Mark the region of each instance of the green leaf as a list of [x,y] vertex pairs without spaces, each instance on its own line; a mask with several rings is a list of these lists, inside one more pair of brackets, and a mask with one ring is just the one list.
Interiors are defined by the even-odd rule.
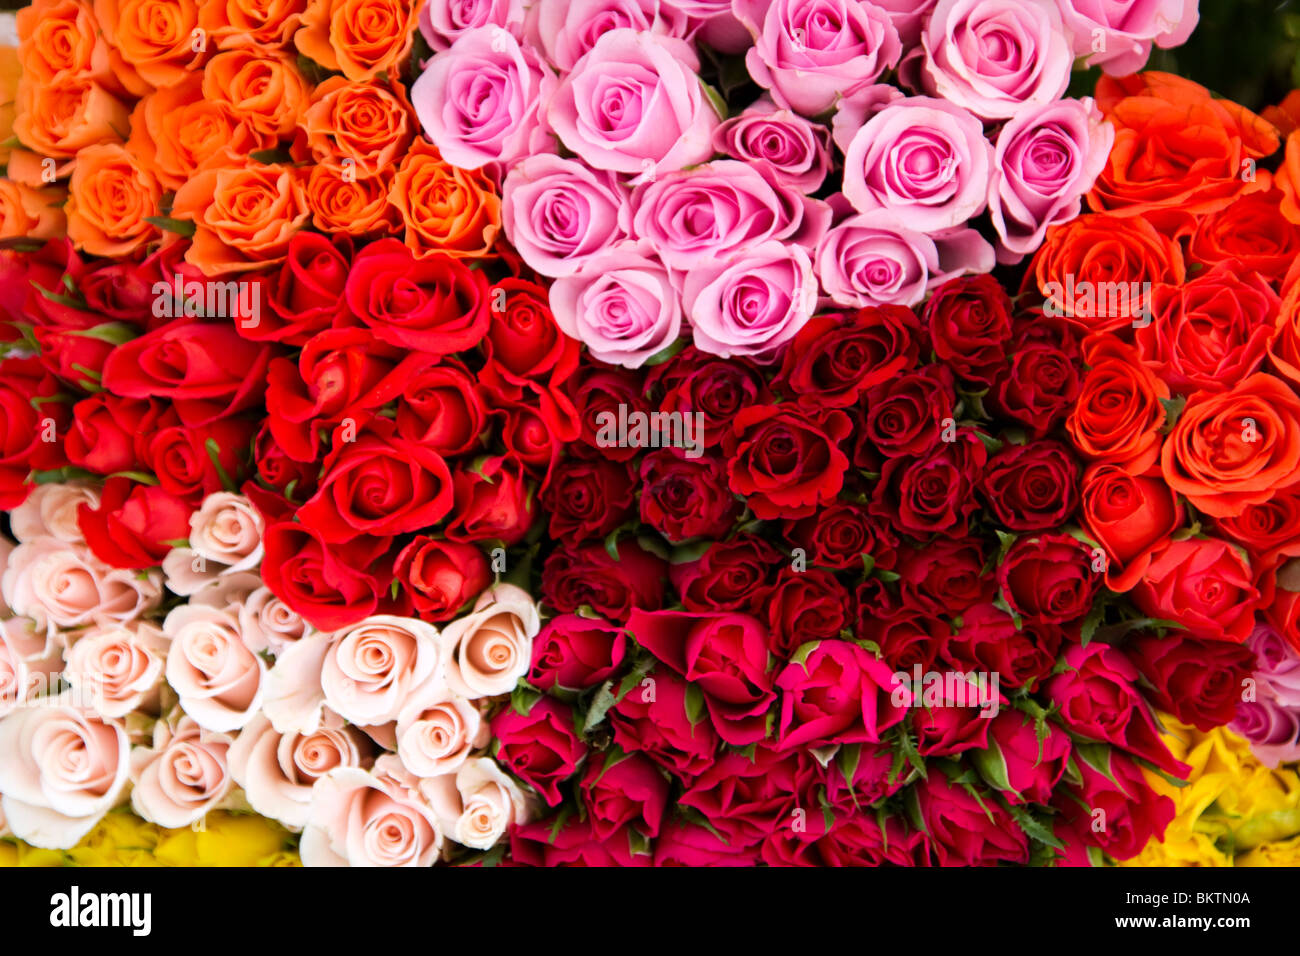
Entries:
[[604,546],[607,553],[614,562],[621,562],[618,549],[618,539],[621,528],[615,528],[604,540]]
[[131,326],[118,322],[111,322],[98,325],[89,329],[71,332],[68,334],[92,338],[114,345],[120,345],[132,340],[136,337],[136,332]]
[[618,701],[613,689],[613,678],[606,681],[601,685],[585,715],[582,731],[584,735],[589,733],[603,721],[609,709]]
[[278,164],[282,164],[292,162],[292,157],[287,150],[279,148],[272,148],[254,151],[249,154],[251,158],[257,162],[267,165]]
[[698,725],[705,719],[706,705],[705,697],[702,690],[695,683],[689,683],[687,687],[684,699],[684,707],[687,718],[693,727]]
[[533,707],[545,695],[525,682],[521,681],[510,694],[511,707],[521,716],[527,716]]
[[237,492],[237,486],[220,462],[220,447],[214,438],[208,438],[205,442],[204,446],[223,486],[229,492]]
[[1013,818],[1026,835],[1033,839],[1046,845],[1063,851],[1065,847],[1056,837],[1050,828],[1022,806],[1010,805],[1009,810]]
[[645,360],[643,366],[656,366],[665,363],[682,351],[688,340],[684,338],[678,338],[674,342]]
[[139,483],[151,486],[157,486],[159,482],[158,478],[150,473],[139,471],[127,470],[113,473],[107,476],[108,478],[123,477]]
[[1092,769],[1101,774],[1113,783],[1116,783],[1111,766],[1111,749],[1109,745],[1098,742],[1076,741],[1074,748],[1075,754]]
[[193,236],[196,231],[196,225],[193,221],[176,219],[171,217],[159,216],[157,217],[143,217],[145,221],[163,230],[188,238]]
[[807,666],[806,662],[808,658],[820,645],[821,641],[811,641],[803,644],[798,647],[791,658],[791,663],[797,664],[803,668],[807,674]]

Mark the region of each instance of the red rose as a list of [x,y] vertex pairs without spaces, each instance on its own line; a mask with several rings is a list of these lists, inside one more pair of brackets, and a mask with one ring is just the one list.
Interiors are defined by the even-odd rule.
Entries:
[[953,368],[961,378],[987,386],[992,384],[994,377],[1006,360],[1006,347],[1012,333],[1012,302],[999,281],[990,274],[954,278],[940,286],[926,302],[923,319],[936,355]]
[[628,539],[621,539],[616,546],[617,558],[610,556],[603,544],[596,542],[576,547],[561,544],[546,560],[542,575],[542,592],[548,605],[558,612],[575,612],[584,605],[613,620],[626,621],[633,608],[657,608],[662,605],[664,593],[665,562]]
[[867,439],[885,456],[912,456],[924,454],[939,441],[946,425],[953,424],[954,384],[951,370],[945,365],[932,365],[896,376],[867,391],[860,440]]
[[624,827],[630,826],[650,838],[658,837],[666,812],[670,782],[655,765],[643,756],[636,754],[617,757],[607,751],[601,758],[590,761],[579,783],[579,787],[595,838],[602,840],[609,839]]
[[1257,273],[1275,285],[1281,282],[1290,267],[1300,256],[1300,227],[1286,219],[1280,210],[1281,193],[1277,191],[1265,192],[1261,191],[1242,196],[1224,208],[1202,217],[1189,245],[1189,257],[1192,261],[1212,266],[1228,260],[1236,260],[1243,271]]
[[1066,446],[1054,440],[1041,440],[1019,445],[1008,442],[990,458],[980,483],[981,490],[998,522],[1013,531],[1034,531],[1051,529],[1068,523],[1078,503],[1080,466]]
[[742,534],[728,540],[712,542],[696,560],[671,565],[670,572],[672,583],[679,593],[684,607],[696,611],[721,610],[737,610],[756,616],[764,615],[771,588],[770,581],[773,570],[784,561],[783,556],[766,540],[753,535]]
[[1080,359],[1078,345],[1066,323],[1035,312],[1030,314],[1031,321],[1020,322],[1011,346],[1010,360],[995,376],[994,387],[985,398],[986,406],[999,416],[1012,419],[1023,425],[1036,437],[1046,435],[1065,416],[1075,401],[1080,387]]
[[1134,603],[1149,617],[1177,622],[1188,636],[1244,643],[1254,626],[1254,612],[1262,596],[1254,583],[1247,560],[1223,540],[1190,538],[1172,542],[1155,555],[1131,593]]
[[435,622],[449,621],[456,616],[492,583],[492,575],[486,557],[473,545],[418,536],[399,552],[394,565],[394,574],[409,595],[416,615],[424,620]]
[[77,388],[87,391],[97,390],[102,379],[103,366],[117,344],[129,341],[137,336],[139,330],[120,322],[105,323],[102,317],[95,316],[82,325],[63,327],[36,326],[32,331],[42,364],[54,375]]
[[788,659],[799,646],[807,642],[840,637],[842,631],[852,624],[851,598],[844,586],[828,571],[814,568],[799,572],[788,566],[781,570],[772,589],[767,617],[773,640],[773,649],[781,659]]
[[576,614],[563,614],[549,620],[534,640],[532,664],[528,682],[546,691],[559,687],[574,690],[581,690],[597,685],[610,677],[623,661],[627,646],[627,630],[600,619],[587,618]]
[[1032,622],[1066,622],[1085,617],[1101,585],[1101,574],[1092,571],[1092,552],[1075,538],[1062,534],[1017,538],[1003,557],[998,569],[998,579],[1004,595],[1012,610]]
[[740,504],[729,490],[725,462],[714,454],[691,459],[680,449],[666,448],[648,453],[641,461],[639,509],[642,522],[656,529],[674,543],[697,537],[714,540],[724,538],[741,512]]
[[781,694],[781,708],[777,723],[778,745],[781,750],[879,741],[881,733],[902,720],[906,711],[891,702],[893,683],[891,667],[855,642],[840,640],[823,640],[810,643],[777,675],[776,686]]
[[418,370],[406,380],[398,406],[396,420],[399,432],[402,436],[426,446],[445,458],[469,452],[478,446],[486,425],[486,410],[477,384],[463,364],[453,359],[444,359],[440,364]]
[[649,758],[678,777],[688,780],[713,765],[720,742],[712,726],[697,715],[692,720],[687,707],[689,684],[667,667],[661,666],[656,668],[609,710],[615,743],[624,751],[645,753]]
[[1085,343],[1085,358],[1090,367],[1065,426],[1073,443],[1083,457],[1096,461],[1115,464],[1134,475],[1144,474],[1160,456],[1162,436],[1161,429],[1167,418],[1162,401],[1171,397],[1169,387],[1142,364],[1135,350],[1112,335],[1100,335]]
[[450,540],[465,541],[498,540],[508,547],[520,542],[528,532],[536,515],[535,489],[524,473],[522,465],[517,459],[499,456],[478,461],[472,469],[458,468],[452,479],[454,490],[454,516],[445,529],[445,534]]
[[1247,550],[1258,575],[1271,570],[1287,558],[1300,556],[1300,484],[1280,491],[1267,501],[1247,506],[1240,514],[1212,519],[1214,528]]
[[300,502],[306,500],[315,492],[320,469],[319,462],[299,462],[286,455],[276,442],[268,422],[264,422],[254,444],[254,456],[258,478],[267,485],[291,499]]
[[500,395],[516,400],[523,396],[521,386],[530,380],[545,379],[557,384],[571,376],[578,364],[579,342],[563,334],[555,322],[550,309],[547,290],[541,285],[518,278],[507,278],[491,288],[489,295],[492,304],[491,319],[483,344],[485,357],[484,380],[488,387]]
[[285,260],[267,288],[268,294],[258,324],[241,324],[241,334],[250,339],[282,342],[292,346],[301,346],[319,332],[356,322],[348,312],[344,297],[353,251],[352,238],[344,233],[332,237],[301,230],[290,239]]
[[913,790],[919,815],[936,861],[941,866],[989,866],[1002,862],[1016,864],[1027,863],[1029,853],[1028,838],[1001,804],[985,795],[980,800],[942,773],[931,772],[928,777],[915,785]]
[[841,489],[849,461],[839,446],[851,433],[852,425],[845,413],[832,411],[816,416],[785,406],[758,406],[744,408],[735,418],[731,433],[724,437],[724,449],[728,457],[731,489],[745,498],[757,517],[764,520],[805,517],[835,498]]
[[82,503],[78,508],[78,524],[92,552],[102,561],[114,567],[140,569],[158,565],[176,543],[189,537],[191,506],[161,487],[139,484],[122,477],[108,479],[103,487],[98,509]]
[[815,316],[803,327],[786,349],[777,383],[797,395],[800,403],[816,409],[827,407],[844,407],[854,404],[865,390],[889,381],[899,374],[917,365],[920,351],[921,325],[913,312],[905,306],[886,305],[865,308],[851,315]]
[[917,458],[901,457],[888,459],[883,466],[873,494],[871,511],[879,517],[890,522],[900,532],[923,540],[935,534],[959,537],[966,535],[969,519],[979,508],[973,488],[987,461],[987,451],[982,441],[969,428],[955,431],[955,440],[936,443],[930,451]]
[[871,609],[862,599],[864,588],[858,589],[858,625],[856,636],[875,643],[884,662],[893,670],[910,670],[919,663],[925,671],[930,670],[939,656],[944,653],[950,634],[950,626],[938,617],[917,615],[914,611],[881,609]]
[[1065,633],[1055,624],[1025,623],[1018,629],[1010,615],[989,602],[975,605],[963,611],[955,633],[948,639],[943,652],[944,659],[956,669],[965,672],[973,671],[1000,674],[1000,683],[1010,688],[1017,688],[1044,677],[1054,668]]
[[330,631],[345,627],[376,613],[383,597],[386,601],[392,576],[385,570],[391,566],[391,559],[385,559],[391,539],[360,536],[348,542],[327,544],[317,529],[299,522],[286,520],[268,524],[263,538],[264,554],[261,571],[265,585],[290,608],[318,630]]
[[154,434],[158,422],[166,413],[175,418],[170,405],[156,399],[138,399],[122,398],[101,391],[79,401],[73,406],[71,423],[64,445],[69,461],[73,464],[101,475],[123,471],[140,470],[147,467],[137,449],[149,435]]
[[153,430],[139,435],[136,446],[146,467],[158,477],[161,486],[175,496],[195,502],[226,487],[227,483],[240,484],[244,475],[250,446],[257,427],[255,422],[241,418],[223,418],[194,428],[178,424],[165,425],[166,419],[172,415],[153,423]]
[[1251,675],[1255,664],[1254,652],[1248,647],[1217,640],[1207,640],[1176,634],[1160,637],[1153,634],[1141,634],[1123,649],[1145,677],[1151,698],[1158,708],[1205,732],[1232,722],[1241,696],[1242,681]]
[[542,697],[524,715],[509,706],[492,720],[492,735],[500,744],[495,758],[515,775],[535,789],[549,806],[556,806],[563,800],[558,786],[576,772],[578,765],[587,754],[587,746],[575,732],[572,708],[549,697]]
[[0,362],[0,509],[11,510],[23,502],[31,489],[26,480],[31,472],[58,468],[64,464],[63,440],[68,428],[70,413],[67,403],[53,398],[61,390],[57,380],[48,373],[36,358],[8,358]]
[[1044,733],[1041,738],[1035,721],[1021,711],[1004,709],[989,721],[989,740],[986,753],[974,755],[972,759],[987,784],[999,790],[1008,801],[1014,804],[1030,803],[1045,804],[1050,801],[1053,790],[1064,776],[1072,751],[1072,742],[1066,731],[1056,724],[1046,723],[1041,727]]
[[1116,465],[1092,465],[1084,474],[1081,496],[1081,520],[1084,528],[1107,554],[1105,577],[1107,587],[1116,592],[1128,592],[1145,573],[1153,554],[1165,545],[1183,522],[1184,509],[1168,486],[1159,477],[1133,476]]
[[658,405],[661,411],[686,415],[698,413],[704,416],[703,445],[709,448],[718,445],[741,409],[770,401],[771,395],[764,374],[752,360],[742,356],[725,359],[699,351],[694,345],[689,345],[667,362],[651,368],[645,378],[646,393],[662,388],[663,396]]
[[[568,417],[568,410],[554,404],[549,406],[551,411],[565,419],[562,425],[539,414],[542,409],[520,404],[513,404],[498,410],[495,416],[501,421],[501,442],[507,454],[515,457],[534,475],[543,476],[548,472],[554,461],[576,436],[572,421]],[[593,458],[585,446],[573,444],[566,448],[576,457]]]
[[97,267],[84,274],[77,283],[77,289],[86,303],[88,311],[114,321],[130,323],[144,327],[155,321],[151,311],[154,302],[153,283],[160,278],[155,267],[151,272],[148,259],[143,263],[103,260]]
[[891,570],[896,566],[898,539],[885,524],[858,505],[847,501],[837,500],[820,509],[810,517],[784,523],[787,540],[805,550],[808,564],[839,570],[862,568],[867,558],[871,566]]
[[576,544],[594,538],[602,539],[626,520],[635,503],[635,482],[626,464],[605,459],[591,461],[569,459],[555,466],[542,488],[541,501],[544,509],[550,513],[549,531],[550,537]]
[[[1082,783],[1058,792],[1054,804],[1060,812],[1055,833],[1067,847],[1066,862],[1070,865],[1087,865],[1086,847],[1095,846],[1114,859],[1125,860],[1135,857],[1153,840],[1161,840],[1167,827],[1176,815],[1174,802],[1168,797],[1155,793],[1147,783],[1141,769],[1125,755],[1111,751],[1105,768],[1096,768],[1083,759],[1076,760]],[[1099,820],[1105,822],[1101,828],[1094,825]]]

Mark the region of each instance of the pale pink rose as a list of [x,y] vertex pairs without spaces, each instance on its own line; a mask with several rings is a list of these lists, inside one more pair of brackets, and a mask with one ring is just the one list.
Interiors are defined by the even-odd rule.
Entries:
[[604,34],[616,29],[624,28],[682,38],[688,34],[690,26],[685,14],[657,0],[537,0],[528,10],[524,34],[526,42],[542,50],[547,60],[561,72],[569,72]]
[[376,615],[332,634],[321,668],[320,683],[327,705],[350,722],[360,725],[376,725],[395,720],[411,691],[436,675],[439,669],[438,630],[427,622],[391,615]]
[[767,166],[777,181],[808,194],[818,190],[830,168],[830,133],[824,125],[810,122],[792,111],[779,108],[767,96],[763,96],[737,116],[724,121],[714,133],[714,149],[747,164]]
[[455,693],[471,700],[510,692],[527,673],[531,663],[532,640],[541,626],[537,605],[523,589],[510,584],[499,584],[484,592],[477,600],[473,612],[446,625],[439,637],[443,670],[448,687]]
[[496,26],[504,28],[518,38],[524,19],[524,0],[428,0],[420,9],[417,22],[421,33],[435,54],[446,50],[463,34],[476,28]]
[[78,506],[84,503],[93,509],[98,508],[100,498],[99,489],[86,481],[37,485],[25,501],[10,513],[12,532],[19,541],[27,541],[47,535],[68,543],[79,544],[85,541],[78,522]]
[[448,163],[471,170],[492,162],[508,164],[543,149],[539,105],[549,100],[556,79],[532,48],[522,47],[509,31],[498,26],[474,28],[460,35],[448,50],[432,57],[425,72],[412,84],[410,98],[424,132]]
[[854,136],[845,155],[843,194],[858,212],[867,213],[880,209],[891,210],[905,227],[918,232],[934,232],[964,224],[982,212],[986,206],[992,148],[984,136],[981,122],[966,110],[930,97],[911,97],[894,102],[875,114]]
[[322,726],[325,697],[321,682],[325,659],[332,648],[332,635],[316,632],[286,646],[267,673],[263,706],[264,712],[276,730],[282,734],[297,733],[310,734]]
[[561,83],[545,106],[549,123],[567,148],[595,169],[638,174],[644,180],[709,159],[713,152],[712,135],[721,120],[698,78],[699,60],[689,44],[674,38],[620,29],[604,34]]
[[11,618],[0,623],[0,717],[4,716],[20,705],[34,698],[48,695],[57,684],[55,676],[62,671],[64,638],[60,635],[51,636],[34,628],[31,621],[25,618]]
[[897,64],[903,51],[899,36],[887,12],[871,3],[854,0],[733,0],[733,11],[756,39],[746,56],[746,67],[756,83],[768,90],[777,104],[808,116],[815,116],[833,108],[838,98],[874,81]]
[[725,263],[703,263],[686,274],[682,287],[683,305],[692,328],[694,344],[702,351],[723,357],[745,355],[764,360],[773,358],[775,351],[795,336],[815,311],[818,300],[817,285],[809,254],[801,247],[770,240]]
[[511,169],[503,184],[502,223],[508,239],[530,267],[547,277],[561,277],[575,273],[583,264],[626,237],[627,190],[613,173],[593,171],[583,163],[549,154],[525,158]]
[[926,56],[921,77],[927,92],[947,100],[987,120],[1004,119],[1018,114],[1025,107],[1045,104],[1060,98],[1068,85],[1073,59],[1061,17],[1053,0],[939,0],[921,35]]
[[121,799],[128,776],[129,743],[123,724],[69,705],[70,691],[53,699],[31,703],[14,711],[0,721],[0,806],[12,832],[25,842],[43,848],[70,849]]
[[137,622],[129,626],[117,625],[90,629],[72,642],[66,653],[65,679],[97,713],[107,718],[121,718],[138,709],[151,709],[156,705],[170,641],[160,628],[145,622]]
[[241,636],[246,646],[256,653],[266,651],[278,656],[290,644],[299,640],[311,630],[308,624],[266,587],[262,586],[250,594],[241,604],[239,614]]
[[399,759],[392,754],[379,757],[372,772],[352,767],[337,767],[314,784],[308,820],[300,842],[300,855],[304,866],[428,867],[437,862],[443,846],[443,834],[432,809],[418,790],[418,781],[401,767]]
[[256,572],[237,572],[217,575],[213,577],[188,596],[190,605],[209,607],[229,611],[238,617],[243,604],[257,591],[263,587],[260,575]]
[[236,730],[249,722],[261,706],[266,669],[264,661],[244,645],[240,636],[237,616],[232,611],[189,604],[175,607],[164,620],[163,631],[171,640],[166,667],[166,679],[179,696],[182,707],[203,729],[220,732]]
[[155,569],[142,572],[108,567],[94,557],[84,545],[71,544],[50,536],[42,536],[21,544],[13,551],[0,584],[5,601],[14,612],[32,618],[39,628],[51,631],[81,627],[94,623],[125,623],[157,607],[161,599],[161,573]]
[[207,496],[199,509],[191,515],[188,547],[175,548],[164,558],[163,567],[168,587],[177,594],[190,595],[219,575],[251,571],[261,562],[264,519],[245,496],[227,492],[218,492]]
[[432,693],[416,693],[404,707],[396,725],[397,752],[404,766],[418,777],[431,777],[455,772],[474,750],[487,746],[491,738],[490,729],[475,704],[447,689],[434,688]]
[[368,738],[333,713],[327,713],[320,728],[311,734],[280,734],[261,713],[242,730],[228,753],[231,776],[243,789],[249,805],[258,813],[296,831],[307,825],[314,782],[337,767],[360,767],[372,751]]
[[624,243],[591,259],[576,273],[557,279],[551,286],[549,299],[556,323],[565,334],[584,343],[595,358],[606,363],[638,368],[675,341],[683,326],[681,305],[668,271],[657,259],[643,253],[633,243]]
[[233,784],[228,765],[228,753],[232,741],[228,734],[204,730],[191,716],[183,715],[173,725],[161,719],[155,723],[152,747],[137,747],[131,754],[131,775],[134,785],[131,796],[132,810],[141,818],[162,827],[173,829],[188,826],[200,820],[228,796]]
[[450,840],[470,848],[486,850],[497,844],[512,826],[526,823],[531,815],[528,801],[520,787],[488,757],[469,758],[455,773],[422,780],[419,785],[437,815],[441,827]]
[[1143,0],[1124,2],[1113,0],[1056,0],[1065,26],[1072,39],[1072,49],[1075,56],[1087,56],[1087,66],[1099,66],[1110,75],[1123,76],[1143,70],[1147,62],[1153,43],[1163,49],[1174,48],[1185,43],[1197,25],[1199,0]]

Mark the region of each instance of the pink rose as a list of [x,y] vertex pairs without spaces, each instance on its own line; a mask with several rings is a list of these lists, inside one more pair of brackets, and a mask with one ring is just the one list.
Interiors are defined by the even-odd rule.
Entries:
[[505,28],[517,36],[524,19],[523,0],[429,0],[419,9],[418,24],[421,34],[435,53],[445,52],[462,34],[478,28],[495,26]]
[[741,54],[749,47],[751,40],[749,32],[733,15],[731,0],[660,0],[661,7],[683,14],[688,18],[688,25],[692,38],[706,43],[713,49],[725,54]]
[[512,168],[503,184],[502,221],[507,236],[527,265],[547,277],[562,277],[575,273],[584,263],[626,237],[624,221],[628,200],[627,191],[611,173],[593,171],[582,163],[548,154],[526,157]]
[[561,83],[547,108],[547,118],[564,145],[595,169],[644,174],[646,179],[707,160],[712,154],[712,134],[720,120],[698,77],[699,60],[689,44],[674,38],[620,29],[604,34]]
[[1072,38],[1074,56],[1088,56],[1087,66],[1099,66],[1110,75],[1123,76],[1140,71],[1147,63],[1153,43],[1163,49],[1178,47],[1187,41],[1198,22],[1198,0],[1154,0],[1144,3],[1115,3],[1110,0],[1056,0],[1065,26]]
[[433,626],[419,620],[388,615],[376,615],[334,633],[322,661],[319,681],[325,701],[332,710],[353,723],[361,725],[383,724],[396,719],[409,693],[439,672],[438,632]]
[[1246,642],[1257,658],[1254,676],[1262,691],[1275,698],[1285,707],[1300,711],[1300,654],[1268,623],[1258,623]]
[[438,817],[440,826],[449,838],[461,845],[484,851],[497,844],[510,827],[525,824],[530,816],[527,798],[518,785],[488,757],[477,757],[467,761],[454,774],[448,773],[420,782],[420,788]]
[[127,780],[129,743],[123,725],[70,705],[71,691],[58,696],[18,708],[0,722],[0,809],[14,835],[39,848],[70,849],[118,802]]
[[204,730],[191,716],[183,715],[173,725],[163,719],[154,724],[153,747],[138,747],[131,753],[131,777],[134,783],[131,798],[132,809],[141,818],[156,825],[173,829],[188,826],[201,819],[225,799],[233,784],[228,767],[228,755],[231,739],[227,734]]
[[896,29],[905,48],[913,47],[919,42],[922,26],[935,4],[936,0],[871,0],[875,5],[886,11]]
[[117,625],[89,630],[72,643],[66,655],[65,678],[74,688],[85,693],[97,713],[108,718],[122,718],[139,709],[156,706],[167,653],[170,642],[165,634],[153,624],[138,622],[129,627]]
[[471,613],[446,625],[439,636],[443,672],[448,685],[453,692],[470,699],[509,693],[528,672],[532,655],[532,640],[539,630],[540,622],[537,605],[523,589],[511,584],[499,584],[480,595]]
[[714,149],[753,166],[766,166],[776,181],[807,194],[817,192],[830,168],[830,134],[825,126],[811,122],[789,110],[779,108],[765,95],[737,116],[723,122],[714,132]]
[[551,287],[550,303],[557,324],[564,333],[586,344],[593,357],[601,361],[637,369],[649,358],[672,344],[681,332],[682,316],[680,300],[667,271],[658,261],[641,254],[632,243],[625,243],[588,261],[579,272],[556,280]]
[[549,99],[554,77],[529,47],[521,48],[514,36],[500,26],[472,28],[457,38],[450,49],[433,57],[411,87],[411,100],[423,130],[447,162],[468,170],[493,162],[509,163],[542,148],[535,138],[540,133],[539,104]]
[[172,642],[167,657],[166,680],[177,692],[182,707],[204,730],[231,731],[242,727],[253,718],[262,704],[265,662],[241,642],[237,615],[232,611],[188,603],[174,608],[164,621],[163,631]]
[[1068,85],[1073,59],[1060,14],[1052,0],[938,0],[921,36],[925,54],[922,82],[928,91],[989,120],[1014,117],[1026,106],[1044,105],[1060,98]]
[[52,536],[65,543],[78,544],[85,542],[78,520],[78,508],[83,503],[94,510],[99,507],[100,496],[98,490],[82,481],[63,484],[54,483],[37,486],[23,503],[10,512],[11,531],[19,541],[29,541],[42,536]]
[[434,811],[418,790],[418,781],[402,768],[395,754],[379,757],[372,772],[353,767],[337,767],[314,784],[308,820],[300,844],[301,861],[307,866],[431,866],[439,857],[444,839]]
[[605,33],[618,29],[628,29],[682,38],[688,34],[689,24],[684,12],[658,0],[539,0],[529,8],[525,28],[526,39],[531,45],[542,50],[547,60],[561,71],[569,72]]
[[278,656],[287,645],[299,640],[311,630],[310,626],[268,588],[263,586],[256,589],[244,599],[239,608],[239,623],[241,635],[244,645],[257,654],[266,651]]
[[1246,738],[1250,743],[1252,753],[1263,763],[1274,768],[1300,760],[1300,709],[1288,708],[1269,696],[1262,696],[1254,701],[1238,702],[1236,716],[1230,726],[1234,732]]
[[1004,249],[1013,260],[1034,252],[1041,245],[1048,226],[1075,218],[1080,212],[1081,200],[1104,166],[1114,139],[1114,128],[1105,122],[1091,99],[1076,100],[1067,99],[1023,111],[1007,122],[998,136],[988,194],[991,217]]
[[992,148],[984,137],[982,123],[963,108],[928,97],[912,97],[895,102],[874,115],[853,137],[845,156],[844,195],[858,212],[867,213],[880,209],[892,210],[903,225],[916,232],[930,233],[964,224],[985,209]]
[[395,733],[398,754],[406,768],[418,777],[433,777],[456,772],[474,750],[487,746],[492,737],[476,704],[445,689],[433,689],[432,693],[416,692],[404,706],[397,722]]
[[703,262],[686,274],[682,290],[684,308],[692,326],[695,346],[701,351],[726,358],[741,355],[768,357],[780,346],[792,339],[811,317],[817,305],[817,285],[809,256],[801,247],[769,240],[724,263]]

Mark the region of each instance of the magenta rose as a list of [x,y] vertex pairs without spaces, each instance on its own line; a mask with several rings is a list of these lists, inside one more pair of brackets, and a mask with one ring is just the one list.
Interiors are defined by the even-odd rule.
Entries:
[[666,666],[658,666],[609,710],[615,743],[626,752],[641,752],[679,778],[689,779],[713,765],[720,741],[713,727],[698,714],[691,715],[687,707],[689,684]]
[[[1087,865],[1086,846],[1096,846],[1115,859],[1126,860],[1136,856],[1150,841],[1162,839],[1166,828],[1175,816],[1174,802],[1168,797],[1155,793],[1146,781],[1140,767],[1121,753],[1110,752],[1106,766],[1099,768],[1082,759],[1076,761],[1081,777],[1081,786],[1069,786],[1056,794],[1055,805],[1061,812],[1056,825],[1056,834],[1067,846],[1066,865]],[[1106,824],[1099,829],[1093,825],[1099,820]]]
[[714,133],[714,149],[750,165],[767,167],[776,181],[808,194],[816,193],[830,169],[830,133],[824,125],[811,122],[789,110],[779,108],[765,95],[737,116],[723,122]]
[[561,614],[549,620],[533,641],[533,656],[529,680],[534,686],[549,691],[556,687],[579,690],[594,686],[609,678],[624,660],[627,646],[627,629],[598,618],[588,618],[575,614]]
[[941,773],[933,772],[914,787],[916,805],[936,861],[941,866],[986,866],[1001,863],[1023,864],[1027,862],[1029,850],[1027,837],[1004,807],[986,795],[980,799]]
[[[855,642],[835,639],[813,642],[802,647],[776,678],[776,687],[781,691],[781,708],[777,726],[778,746],[783,750],[803,747],[880,741],[880,733],[903,720],[905,709],[891,702],[893,680],[891,667]],[[911,696],[904,691],[904,707]]]
[[573,713],[568,706],[549,697],[543,697],[535,703],[525,716],[509,706],[492,721],[492,737],[500,743],[496,759],[515,775],[538,791],[549,806],[556,806],[563,800],[558,786],[575,773],[588,749],[574,729]]
[[797,750],[784,754],[761,742],[750,756],[733,750],[726,752],[685,790],[677,803],[698,811],[713,830],[722,836],[729,846],[741,848],[758,843],[779,828],[791,829],[797,818],[796,811],[803,810],[804,821],[821,812],[813,792],[820,778],[818,763],[807,752]]
[[591,760],[580,781],[579,788],[591,822],[593,835],[600,840],[609,839],[622,828],[630,826],[651,839],[658,836],[665,817],[668,803],[669,780],[655,764],[640,754],[616,756],[607,751],[601,760]]
[[1000,791],[1009,802],[1043,804],[1050,802],[1053,790],[1065,774],[1072,749],[1071,738],[1062,728],[1049,722],[1043,725],[1044,735],[1041,739],[1035,721],[1021,711],[1005,709],[990,721],[987,751],[972,756],[972,760],[986,782]]
[[1065,632],[1057,625],[1025,623],[1019,629],[1009,614],[986,601],[963,610],[955,633],[947,640],[943,655],[945,660],[959,670],[999,673],[1001,684],[1012,689],[1047,676],[1055,665]]

